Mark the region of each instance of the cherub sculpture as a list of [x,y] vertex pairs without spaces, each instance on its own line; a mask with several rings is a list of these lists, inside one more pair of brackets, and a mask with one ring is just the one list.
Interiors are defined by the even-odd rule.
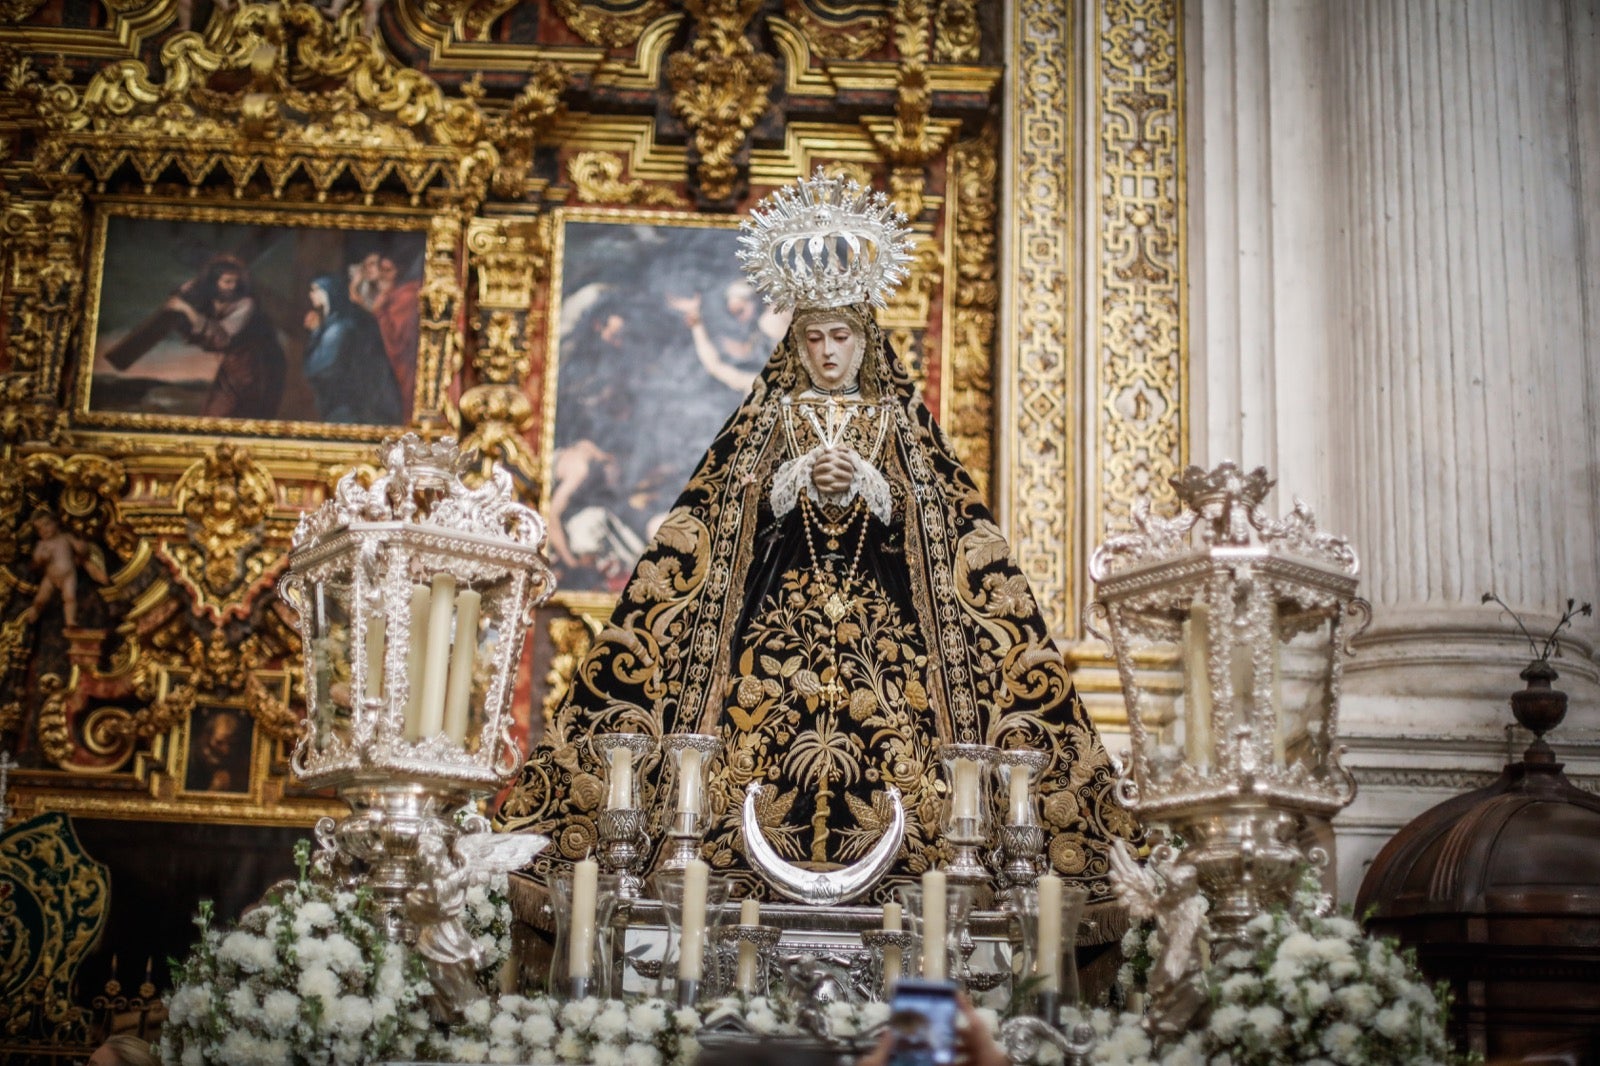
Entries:
[[1141,865],[1128,843],[1117,841],[1110,854],[1113,886],[1135,920],[1154,919],[1161,937],[1160,954],[1154,962],[1148,978],[1150,1002],[1145,1025],[1153,1036],[1172,1037],[1188,1032],[1191,1023],[1209,1001],[1203,981],[1200,953],[1201,939],[1208,935],[1208,901],[1199,891],[1197,870],[1177,860],[1177,850],[1165,844],[1153,848],[1148,863]]

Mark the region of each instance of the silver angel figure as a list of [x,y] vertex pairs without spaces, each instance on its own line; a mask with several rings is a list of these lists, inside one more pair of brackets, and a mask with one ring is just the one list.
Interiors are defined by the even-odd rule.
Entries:
[[1201,940],[1208,935],[1208,900],[1200,893],[1196,868],[1177,860],[1178,851],[1164,844],[1152,850],[1148,863],[1141,865],[1127,842],[1117,841],[1111,851],[1112,881],[1118,896],[1136,920],[1154,919],[1162,942],[1148,978],[1150,1003],[1145,1020],[1146,1030],[1156,1037],[1175,1037],[1185,1033],[1209,1001],[1202,974],[1200,951]]

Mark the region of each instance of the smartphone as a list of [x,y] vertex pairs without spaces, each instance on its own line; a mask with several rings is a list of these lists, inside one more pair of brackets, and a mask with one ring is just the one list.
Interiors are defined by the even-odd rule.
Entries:
[[957,1057],[957,1024],[958,1008],[955,983],[943,981],[901,980],[896,986],[891,1000],[888,1027],[893,1037],[888,1059],[889,1066],[950,1066]]

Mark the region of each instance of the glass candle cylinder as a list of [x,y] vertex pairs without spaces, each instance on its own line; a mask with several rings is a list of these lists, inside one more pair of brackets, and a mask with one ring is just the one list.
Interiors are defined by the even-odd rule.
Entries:
[[1050,761],[1050,756],[1044,752],[1022,749],[1006,749],[996,753],[995,764],[1000,794],[1004,803],[1003,823],[1007,825],[1029,826],[1038,824],[1037,796],[1040,778]]
[[997,749],[984,745],[946,744],[941,747],[940,755],[948,791],[944,829],[947,836],[956,841],[981,841],[987,837],[989,830],[989,790]]
[[593,737],[593,746],[606,771],[607,789],[606,809],[611,810],[634,810],[640,808],[639,790],[640,764],[655,748],[655,740],[647,734],[629,733],[610,733]]

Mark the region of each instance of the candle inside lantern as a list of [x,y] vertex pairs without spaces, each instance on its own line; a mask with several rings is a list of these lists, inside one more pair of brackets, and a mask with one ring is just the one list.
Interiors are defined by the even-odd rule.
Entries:
[[924,873],[921,880],[923,912],[922,977],[929,980],[945,980],[947,975],[946,940],[946,876],[943,871],[931,870]]
[[965,758],[953,759],[952,778],[952,817],[956,819],[976,819],[978,814],[979,774],[979,766],[976,760]]
[[[736,987],[741,994],[752,995],[755,989],[758,967],[758,953],[756,944],[747,940],[739,940],[736,976]],[[759,902],[753,898],[747,898],[741,902],[740,922],[742,926],[758,926],[760,922],[760,911]]]
[[405,735],[407,740],[414,741],[421,737],[422,682],[426,650],[426,629],[429,621],[431,593],[428,587],[414,584],[411,592],[407,676],[408,693],[405,714]]
[[678,811],[699,812],[702,792],[702,753],[694,748],[685,748],[679,757]]
[[598,864],[593,859],[585,858],[574,865],[572,878],[571,919],[568,973],[571,978],[587,978],[592,977],[597,908]]
[[1026,825],[1032,823],[1030,799],[1031,785],[1031,767],[1023,764],[1015,764],[1010,767],[1008,805],[1010,823],[1014,825]]
[[[885,945],[883,952],[883,996],[887,1000],[900,974],[903,963],[902,948],[897,945]],[[882,929],[886,932],[898,933],[902,931],[902,906],[897,902],[890,902],[883,905]]]
[[693,859],[686,864],[683,873],[682,912],[682,928],[678,967],[679,981],[698,981],[702,976],[708,888],[709,868],[703,860]]
[[367,617],[365,640],[366,664],[365,699],[370,700],[381,699],[383,692],[385,648],[385,616],[381,610],[375,610]]
[[615,810],[629,809],[632,805],[633,776],[632,769],[633,753],[631,749],[624,747],[618,747],[611,750],[609,770],[608,809]]
[[454,639],[449,668],[449,676],[443,711],[443,731],[455,745],[463,745],[468,726],[474,662],[477,649],[478,622],[481,603],[481,593],[469,588],[458,593],[455,600],[455,616]]
[[1037,885],[1038,917],[1038,944],[1036,964],[1039,992],[1053,992],[1059,990],[1062,928],[1063,881],[1056,874],[1046,874],[1039,877]]
[[425,739],[443,732],[445,694],[448,678],[448,661],[451,639],[451,629],[455,600],[455,578],[447,572],[433,575],[428,618],[425,653],[421,679],[422,690],[421,697],[419,735]]
[[1183,651],[1185,667],[1186,701],[1188,708],[1185,722],[1187,760],[1194,766],[1205,768],[1210,762],[1212,705],[1208,665],[1209,634],[1208,629],[1209,609],[1204,603],[1196,603],[1191,607],[1189,620],[1183,624]]

